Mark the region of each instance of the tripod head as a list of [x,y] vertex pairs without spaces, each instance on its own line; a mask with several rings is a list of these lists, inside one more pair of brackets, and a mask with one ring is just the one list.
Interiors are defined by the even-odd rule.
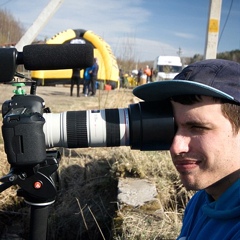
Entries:
[[49,151],[45,160],[41,163],[34,165],[30,165],[23,167],[12,167],[10,171],[7,175],[2,177],[0,180],[3,184],[0,187],[0,192],[4,191],[7,188],[13,185],[17,185],[21,188],[17,191],[17,195],[24,198],[25,202],[30,205],[41,206],[45,206],[54,203],[57,192],[55,182],[53,176],[57,170],[59,165],[60,158],[60,154],[56,151]]

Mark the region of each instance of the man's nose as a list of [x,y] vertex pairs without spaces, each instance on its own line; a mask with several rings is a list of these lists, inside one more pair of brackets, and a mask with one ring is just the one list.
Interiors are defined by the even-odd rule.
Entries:
[[179,155],[179,154],[188,152],[189,150],[190,137],[187,136],[177,132],[175,136],[174,137],[172,144],[170,148],[170,151],[172,155]]

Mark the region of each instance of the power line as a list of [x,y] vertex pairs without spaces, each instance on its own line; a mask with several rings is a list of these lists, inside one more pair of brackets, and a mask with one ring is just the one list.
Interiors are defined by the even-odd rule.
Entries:
[[219,45],[221,38],[225,29],[227,23],[232,9],[233,1],[234,0],[232,0],[229,8],[228,14],[226,18],[225,22],[223,26],[223,28],[220,35],[218,42],[218,46]]

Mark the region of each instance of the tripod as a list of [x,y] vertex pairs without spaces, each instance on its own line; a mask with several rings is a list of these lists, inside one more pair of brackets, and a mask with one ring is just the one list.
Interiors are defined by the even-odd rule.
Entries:
[[47,235],[47,225],[49,210],[49,206],[55,202],[55,198],[57,193],[56,185],[55,184],[54,175],[58,168],[60,159],[60,153],[57,151],[47,151],[45,161],[36,165],[32,166],[33,165],[28,166],[11,168],[10,172],[5,176],[0,179],[1,182],[3,182],[0,186],[0,193],[8,188],[13,185],[17,185],[21,188],[17,191],[17,195],[24,198],[25,202],[30,205],[31,209],[30,214],[30,227],[29,240],[45,240]]

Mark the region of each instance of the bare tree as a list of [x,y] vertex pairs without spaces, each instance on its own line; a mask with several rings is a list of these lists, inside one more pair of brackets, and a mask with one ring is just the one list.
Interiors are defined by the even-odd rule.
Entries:
[[127,37],[123,39],[123,41],[120,46],[115,52],[116,57],[117,55],[117,60],[119,68],[125,73],[129,73],[134,69],[136,68],[136,63],[137,63],[136,59],[135,46],[135,38],[129,37]]
[[19,40],[23,34],[24,33],[24,29],[21,23],[13,17],[11,13],[6,10],[1,10],[0,8],[0,45],[3,46],[15,45]]

